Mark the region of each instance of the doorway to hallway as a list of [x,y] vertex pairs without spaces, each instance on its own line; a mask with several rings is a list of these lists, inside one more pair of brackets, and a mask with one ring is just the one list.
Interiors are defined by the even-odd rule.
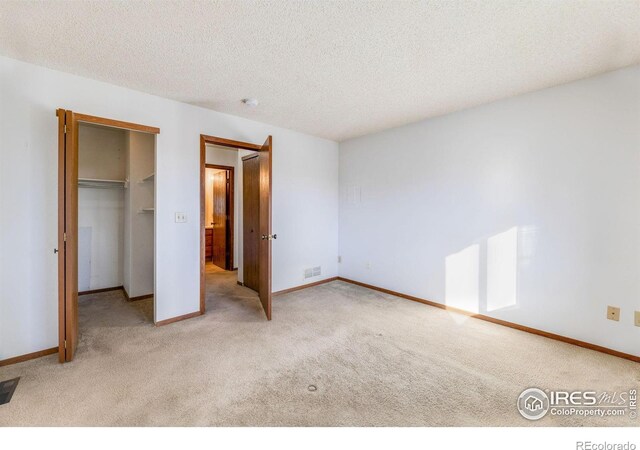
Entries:
[[271,136],[263,145],[259,145],[209,136],[201,135],[201,314],[211,305],[212,297],[221,289],[213,289],[211,283],[234,280],[233,286],[240,287],[247,291],[241,297],[258,301],[269,321],[271,317],[271,247],[275,234],[271,234]]

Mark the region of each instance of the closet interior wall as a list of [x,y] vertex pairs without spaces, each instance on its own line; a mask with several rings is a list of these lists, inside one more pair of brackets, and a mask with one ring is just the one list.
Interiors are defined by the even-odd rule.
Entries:
[[125,198],[124,229],[125,256],[124,263],[124,280],[123,285],[128,298],[146,297],[154,293],[154,225],[155,203],[154,199],[155,185],[155,135],[130,131],[128,132],[126,169],[127,173],[127,186]]
[[127,132],[123,130],[81,123],[79,127],[78,138],[78,292],[123,286],[124,244],[124,212],[125,192]]
[[153,295],[154,283],[154,231],[155,135],[89,124],[81,123],[79,127],[78,216],[79,226],[78,265],[78,289],[80,293],[93,290],[122,287],[130,298]]

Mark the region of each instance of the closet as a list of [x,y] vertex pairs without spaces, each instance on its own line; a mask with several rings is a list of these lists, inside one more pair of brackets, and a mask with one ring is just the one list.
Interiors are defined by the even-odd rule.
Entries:
[[155,139],[155,135],[80,122],[78,129],[78,288],[79,294],[112,289],[123,289],[125,296],[131,300],[152,297],[154,289]]

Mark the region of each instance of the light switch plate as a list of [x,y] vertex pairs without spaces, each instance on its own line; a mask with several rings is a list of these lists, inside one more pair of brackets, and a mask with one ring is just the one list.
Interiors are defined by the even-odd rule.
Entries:
[[187,217],[186,213],[180,212],[176,212],[175,215],[175,222],[178,223],[186,223],[187,221]]
[[618,307],[608,306],[607,309],[607,319],[617,321],[619,321],[620,317],[620,308]]
[[640,311],[635,311],[634,316],[634,322],[635,326],[640,327]]

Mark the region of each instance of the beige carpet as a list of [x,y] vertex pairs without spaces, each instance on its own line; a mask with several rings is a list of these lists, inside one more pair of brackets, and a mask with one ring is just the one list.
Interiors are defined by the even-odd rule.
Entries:
[[59,365],[56,355],[0,369],[0,380],[22,376],[11,403],[0,407],[0,425],[245,425],[338,426],[563,425],[639,425],[628,418],[547,417],[535,423],[521,418],[515,406],[517,396],[525,387],[608,390],[626,390],[640,385],[640,366],[631,362],[437,309],[341,282],[334,282],[274,298],[272,322],[267,322],[254,291],[235,285],[235,273],[210,270],[207,276],[207,315],[162,327],[154,327],[150,321],[152,301],[126,303],[119,292],[87,296],[81,299],[81,339],[75,362]]

